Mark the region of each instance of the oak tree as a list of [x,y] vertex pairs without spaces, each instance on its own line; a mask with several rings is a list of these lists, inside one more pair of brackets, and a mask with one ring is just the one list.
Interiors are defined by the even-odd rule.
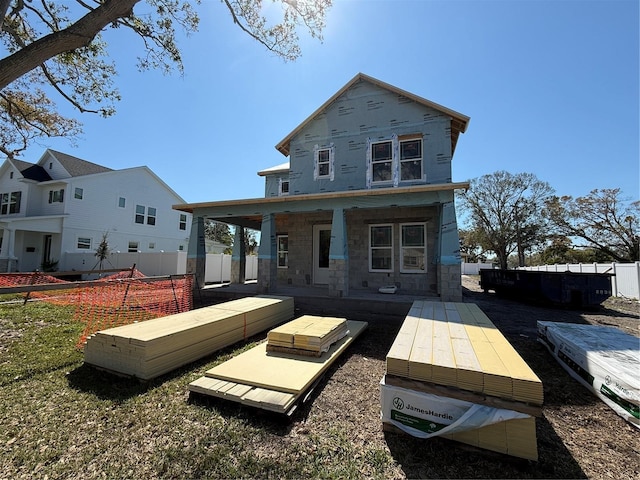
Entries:
[[586,196],[574,198],[570,196],[551,196],[546,203],[547,213],[557,233],[585,241],[587,245],[618,262],[632,262],[640,260],[640,200],[632,201],[624,197],[620,189],[594,189]]
[[[76,118],[66,118],[58,113],[55,99],[61,99],[71,103],[77,111],[109,116],[115,112],[115,103],[121,98],[114,83],[116,67],[109,57],[108,46],[101,34],[107,29],[127,29],[133,31],[141,41],[138,65],[141,70],[158,68],[167,71],[183,69],[180,51],[176,42],[177,33],[182,31],[188,34],[197,31],[199,18],[195,8],[201,0],[70,0],[64,3],[45,0],[0,0],[0,83],[0,151],[10,158],[25,150],[34,139],[45,137],[75,137],[81,130],[81,124]],[[297,30],[301,27],[307,29],[311,36],[320,38],[330,0],[279,0],[282,14],[274,21],[266,17],[261,0],[221,0],[234,24],[269,50],[285,60],[295,60],[300,54]]]
[[530,173],[511,174],[505,171],[499,171],[470,180],[470,189],[458,194],[462,211],[467,213],[468,230],[473,231],[474,240],[484,251],[493,252],[496,256],[502,269],[507,269],[509,255],[517,251],[520,266],[524,265],[525,252],[542,243],[546,237],[545,220],[541,214],[545,201],[553,192],[551,186]]

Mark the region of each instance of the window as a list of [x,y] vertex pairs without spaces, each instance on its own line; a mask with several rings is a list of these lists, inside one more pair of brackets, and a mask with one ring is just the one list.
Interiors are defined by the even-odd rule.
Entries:
[[92,242],[91,238],[87,237],[78,237],[77,242],[77,248],[83,250],[89,250],[93,247],[91,246]]
[[179,245],[178,250],[179,251],[184,251],[184,245]]
[[417,180],[421,180],[423,175],[422,166],[422,139],[412,139],[408,140],[400,140],[400,181]]
[[329,147],[324,147],[320,148],[317,144],[314,148],[314,180],[321,179],[328,179],[332,181],[334,178],[334,157],[335,147],[332,143]]
[[400,271],[404,273],[424,273],[426,262],[426,226],[422,223],[416,224],[403,224],[400,226],[401,230],[401,247],[400,249],[401,263]]
[[149,250],[154,250],[155,248],[155,242],[149,242],[148,246]]
[[5,193],[0,194],[0,214],[12,214],[19,213],[20,209],[21,197],[21,191],[15,191],[17,192]]
[[371,148],[371,156],[372,182],[392,182],[392,141],[385,141],[381,142],[372,143]]
[[83,199],[83,189],[78,187],[76,187],[74,191],[74,198],[77,199]]
[[128,252],[131,253],[137,253],[139,244],[137,241],[129,241],[128,244]]
[[135,223],[140,224],[145,224],[145,211],[146,213],[146,223],[149,225],[156,225],[156,208],[152,207],[146,207],[142,205],[136,205],[135,219]]
[[318,169],[318,178],[327,177],[329,176],[330,172],[329,153],[329,149],[321,149],[318,153],[317,167]]
[[288,195],[289,193],[289,180],[284,178],[280,178],[279,181],[279,190],[278,192],[279,196]]
[[59,189],[61,190],[55,190],[49,191],[49,196],[48,203],[62,203],[64,200],[64,189]]
[[179,217],[179,229],[182,230],[186,230],[187,224],[187,215],[185,214],[180,214]]
[[143,205],[136,205],[135,223],[140,224],[144,224],[144,220],[145,208]]
[[385,225],[370,225],[370,239],[369,243],[370,247],[369,258],[369,270],[373,272],[393,272],[393,227],[390,223]]
[[277,255],[278,261],[277,268],[288,268],[288,235],[277,235]]
[[123,197],[119,197],[118,202],[118,206],[121,208],[125,208],[126,203],[126,199]]
[[14,177],[14,172],[12,172],[14,171],[10,172],[10,179],[13,179]]
[[156,223],[156,208],[152,207],[148,207],[147,210],[147,224],[150,225],[155,225]]

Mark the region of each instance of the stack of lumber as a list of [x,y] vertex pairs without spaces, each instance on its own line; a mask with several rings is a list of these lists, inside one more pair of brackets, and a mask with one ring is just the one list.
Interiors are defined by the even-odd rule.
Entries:
[[[540,416],[543,399],[543,387],[541,381],[497,328],[493,324],[477,305],[470,303],[450,303],[423,301],[415,301],[386,357],[386,373],[385,380],[387,384],[523,413]],[[447,436],[455,440],[482,448],[530,459],[537,459],[537,448],[535,434],[535,418],[516,419]]]
[[292,297],[268,296],[264,295],[239,299],[203,308],[100,331],[88,338],[84,350],[86,363],[112,372],[145,380],[151,379],[199,359],[220,349],[257,334],[293,318],[294,314],[294,302]]
[[347,322],[345,318],[323,317],[305,315],[269,331],[267,337],[267,351],[288,353],[320,357],[333,344],[348,334]]
[[319,357],[303,356],[296,353],[267,352],[267,342],[263,342],[249,350],[205,372],[204,376],[190,383],[188,388],[190,392],[221,398],[257,408],[284,414],[291,414],[299,402],[309,391],[329,367],[344,351],[367,327],[367,322],[346,321],[347,333]]

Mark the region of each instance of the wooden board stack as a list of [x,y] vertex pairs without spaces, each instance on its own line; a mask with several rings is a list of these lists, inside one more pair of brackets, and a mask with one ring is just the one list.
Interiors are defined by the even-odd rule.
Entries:
[[100,331],[88,338],[84,350],[86,363],[112,372],[145,380],[151,379],[199,359],[229,345],[236,343],[293,318],[294,314],[294,301],[292,297],[271,296],[264,295],[233,300],[224,303],[132,324]]
[[[346,321],[347,334],[333,344],[320,357],[316,357],[294,353],[267,352],[268,343],[264,342],[249,350],[207,371],[204,376],[190,383],[188,388],[192,392],[224,399],[278,413],[291,414],[300,399],[305,396],[322,375],[343,352],[367,327],[367,322]],[[288,323],[284,331],[292,327]]]
[[[424,301],[415,301],[386,357],[386,384],[515,411],[540,416],[543,399],[543,387],[540,380],[501,333],[476,304],[468,303],[447,303]],[[535,433],[535,418],[516,419],[461,433],[451,435],[447,437],[467,444],[524,458],[537,459],[537,449]]]
[[280,352],[319,357],[330,348],[332,344],[347,335],[348,331],[346,318],[322,317],[305,315],[290,322],[270,330],[267,336],[266,352]]

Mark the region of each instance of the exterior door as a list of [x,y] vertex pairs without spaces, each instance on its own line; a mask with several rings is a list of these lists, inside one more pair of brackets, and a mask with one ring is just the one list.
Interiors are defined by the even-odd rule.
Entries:
[[314,264],[313,275],[313,283],[317,285],[327,285],[329,281],[329,256],[331,236],[331,225],[314,225],[313,230],[313,260]]

